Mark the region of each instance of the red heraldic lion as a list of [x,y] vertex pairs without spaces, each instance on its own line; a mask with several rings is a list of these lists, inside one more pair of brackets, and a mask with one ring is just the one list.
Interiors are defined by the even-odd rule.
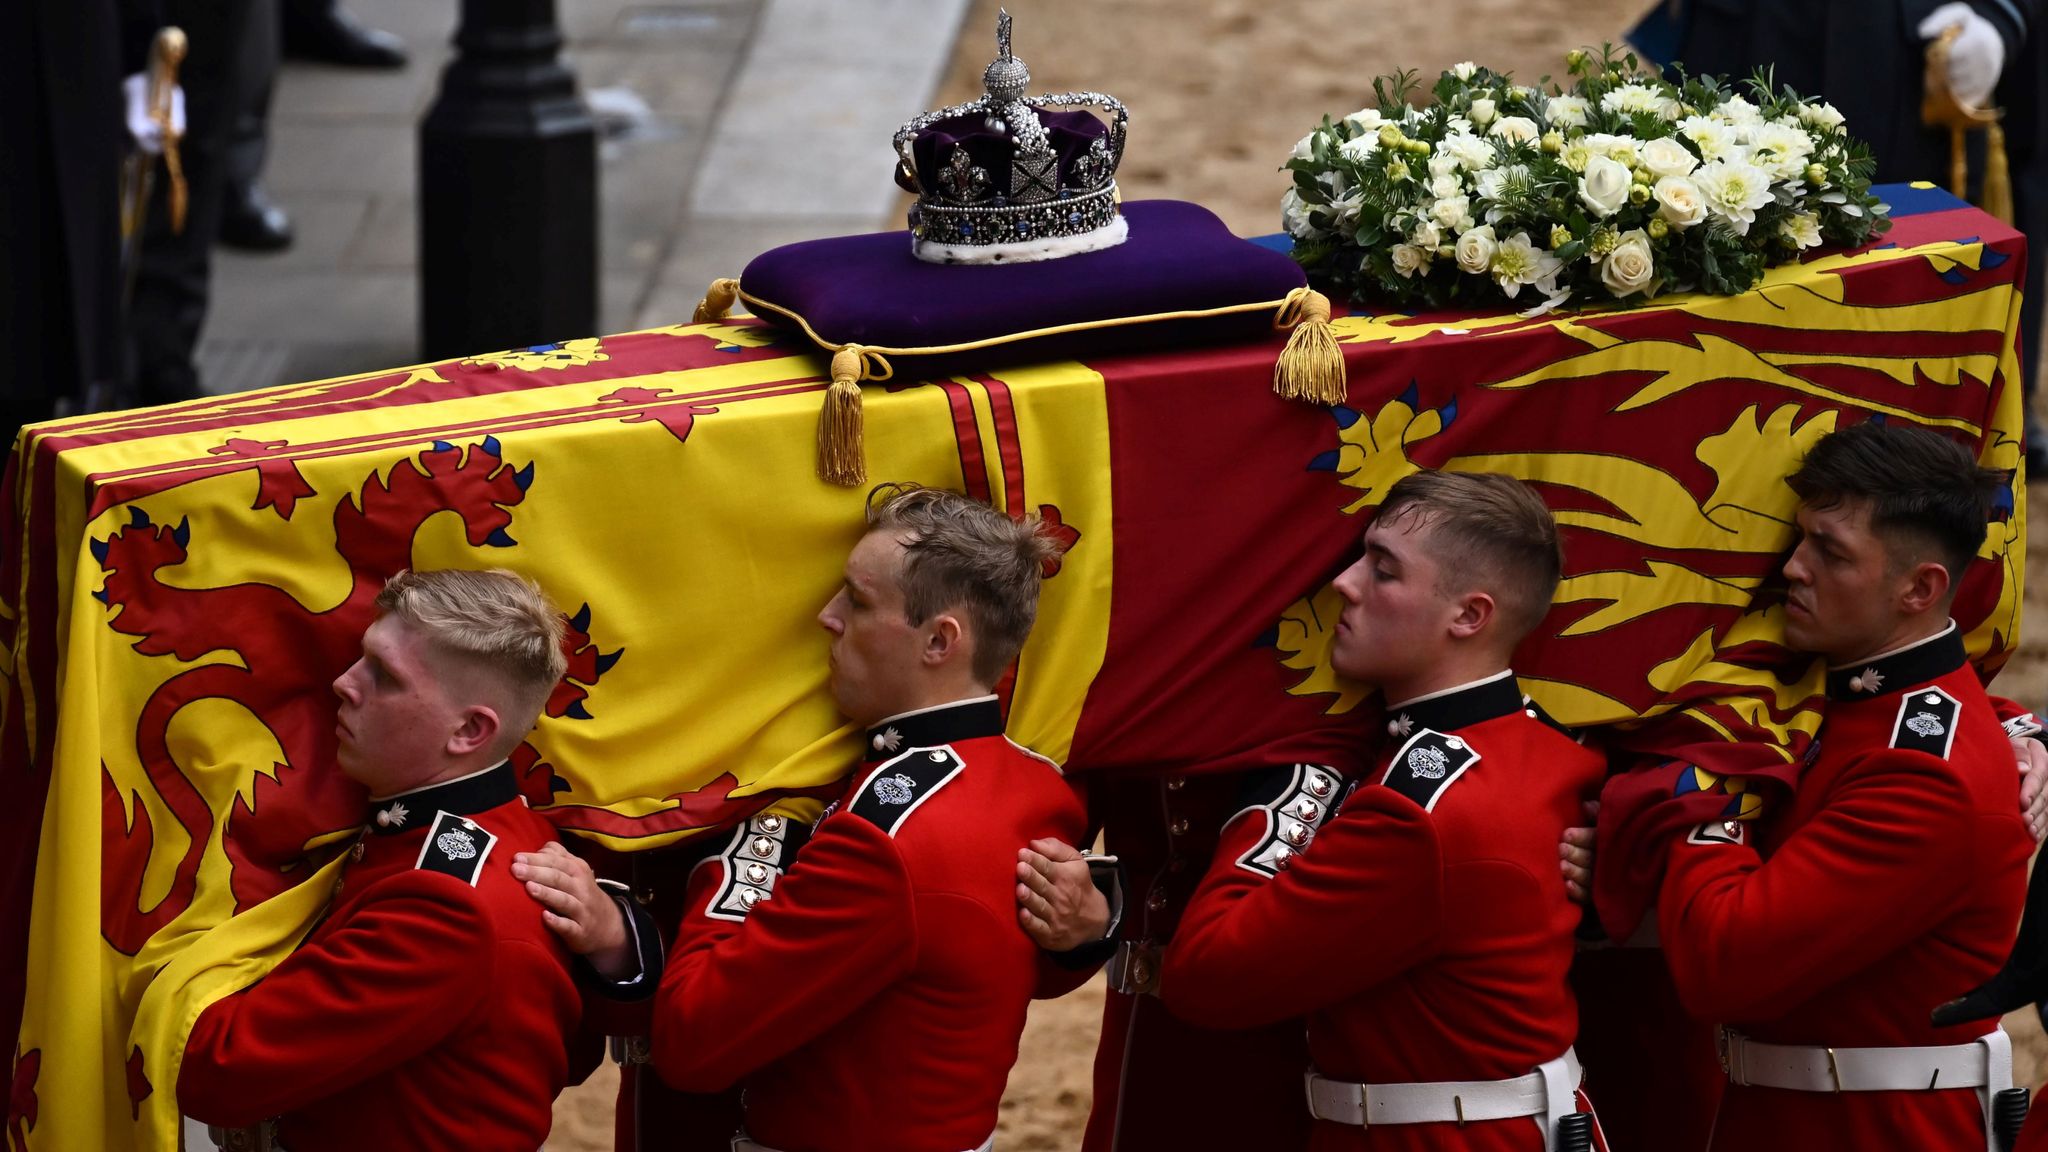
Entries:
[[2017,777],[2008,740],[1952,628],[1913,647],[1828,674],[1828,707],[1813,751],[1790,803],[1751,843],[1744,825],[1712,823],[1674,840],[1657,904],[1662,942],[1680,995],[1692,1013],[1721,1023],[1730,1081],[1715,1123],[1712,1148],[1758,1152],[1826,1147],[1974,1151],[1987,1147],[1979,1089],[2004,1040],[1993,1021],[1938,1028],[1929,1022],[1930,1009],[1973,989],[1999,969],[2016,932],[2033,844],[2017,806]]
[[[693,874],[688,910],[655,999],[651,1058],[662,1079],[686,1091],[714,1091],[744,1079],[747,1133],[759,1146],[790,1152],[961,1152],[989,1141],[1031,998],[1062,993],[1090,975],[1058,968],[1020,928],[1014,891],[1018,850],[1037,837],[1080,842],[1086,826],[1082,805],[1054,765],[1004,738],[1000,705],[990,695],[879,722],[866,736],[870,758],[765,897],[748,870],[748,839]],[[779,858],[781,845],[767,842],[765,859]]]
[[241,1128],[277,1116],[279,1142],[295,1152],[368,1149],[539,1148],[550,1130],[552,1100],[569,1079],[570,1045],[582,1012],[565,950],[543,925],[538,908],[510,872],[512,856],[555,841],[554,828],[520,799],[514,769],[504,765],[381,801],[340,880],[330,912],[298,948],[257,985],[214,1003],[199,1016],[187,1043],[176,1092],[184,1113],[211,1124]]
[[1312,764],[1281,771],[1227,827],[1213,864],[1166,953],[1160,991],[1169,1008],[1205,1026],[1245,1028],[1305,1015],[1313,1069],[1308,1094],[1315,1103],[1310,1149],[1461,1149],[1540,1152],[1561,1113],[1585,1110],[1572,1046],[1578,1018],[1567,978],[1579,916],[1558,876],[1558,842],[1605,774],[1603,760],[1539,719],[1507,672],[1497,677],[1388,711],[1389,749],[1365,782],[1344,799],[1335,772]]

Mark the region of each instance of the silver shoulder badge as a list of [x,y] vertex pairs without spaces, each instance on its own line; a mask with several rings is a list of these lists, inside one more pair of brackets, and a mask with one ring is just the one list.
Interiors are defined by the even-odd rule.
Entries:
[[487,859],[498,838],[471,819],[438,810],[415,865],[416,869],[444,873],[475,887]]
[[1960,702],[1939,688],[1928,686],[1905,693],[1902,697],[1891,740],[1891,747],[1919,751],[1946,759],[1953,743],[1955,727],[1961,711]]
[[756,816],[736,828],[718,860],[724,875],[705,908],[708,917],[742,922],[759,903],[767,900],[808,834],[808,826],[781,815]]
[[1695,827],[1687,837],[1686,843],[1698,845],[1725,845],[1740,846],[1746,844],[1746,825],[1736,820],[1706,822]]
[[911,748],[878,767],[848,803],[848,811],[873,823],[893,838],[910,815],[959,774],[965,767],[964,761],[949,745],[930,748]]
[[1381,783],[1399,792],[1430,812],[1446,790],[1482,757],[1462,738],[1422,727],[1394,753]]
[[1270,878],[1289,867],[1294,856],[1305,850],[1339,803],[1344,793],[1343,779],[1334,769],[1320,765],[1302,763],[1255,772],[1247,779],[1242,806],[1231,822],[1250,813],[1265,824],[1259,842],[1235,860],[1236,865],[1250,872]]

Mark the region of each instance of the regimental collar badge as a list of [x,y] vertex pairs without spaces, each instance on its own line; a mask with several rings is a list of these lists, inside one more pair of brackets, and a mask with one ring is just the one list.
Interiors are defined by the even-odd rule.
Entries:
[[907,748],[934,748],[973,738],[1001,735],[1005,728],[1000,702],[993,694],[887,717],[865,731],[863,745],[863,760],[872,763],[893,756]]
[[1390,737],[1405,740],[1418,730],[1426,728],[1441,732],[1451,732],[1519,711],[1528,711],[1535,716],[1532,706],[1528,705],[1512,672],[1505,672],[1497,676],[1388,708],[1387,732]]
[[369,831],[377,836],[393,836],[419,830],[423,813],[440,811],[462,816],[471,816],[513,801],[519,794],[516,773],[508,761],[477,773],[373,801],[366,818]]
[[913,747],[875,770],[853,796],[848,807],[849,812],[874,824],[889,836],[895,836],[905,820],[929,798],[954,780],[965,767],[965,763],[951,747]]
[[1960,632],[1952,621],[1946,630],[1922,641],[1872,658],[1829,670],[1827,674],[1827,694],[1831,699],[1841,701],[1869,700],[1925,684],[1964,665],[1967,657]]
[[[919,197],[910,219],[915,257],[930,263],[1016,263],[1050,259],[1114,247],[1128,235],[1114,175],[1123,155],[1128,115],[1122,103],[1096,91],[1025,96],[1031,78],[1026,64],[1012,53],[1010,15],[1001,10],[997,28],[998,56],[984,71],[984,94],[978,100],[922,114],[903,125],[894,136],[898,184]],[[1098,108],[1111,114],[1108,126],[1087,110],[1055,111],[1054,106],[1076,109]]]

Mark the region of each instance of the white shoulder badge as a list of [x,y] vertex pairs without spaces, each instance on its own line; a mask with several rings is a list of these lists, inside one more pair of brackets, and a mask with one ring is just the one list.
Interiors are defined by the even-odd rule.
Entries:
[[1960,702],[1937,687],[1929,686],[1906,693],[1902,698],[1891,741],[1891,747],[1926,752],[1944,759],[1948,758],[1961,708]]
[[714,891],[705,910],[709,917],[740,922],[761,902],[766,900],[806,837],[809,827],[782,815],[755,816],[737,828],[718,858],[724,874],[719,887]]
[[438,811],[415,865],[416,869],[437,872],[452,876],[474,886],[477,882],[484,864],[498,838],[471,820],[445,811]]
[[1461,738],[1424,728],[1415,732],[1392,757],[1381,783],[1399,792],[1423,807],[1425,811],[1431,811],[1445,790],[1482,757]]
[[879,766],[847,805],[850,812],[875,824],[891,837],[895,836],[909,815],[955,778],[964,767],[964,762],[949,745],[935,748],[913,748]]
[[1288,867],[1294,856],[1307,848],[1315,834],[1335,808],[1342,795],[1342,777],[1333,769],[1315,764],[1298,764],[1259,771],[1247,779],[1242,809],[1226,823],[1253,812],[1264,822],[1264,832],[1258,843],[1235,860],[1238,867],[1269,878]]
[[1703,823],[1695,827],[1686,839],[1686,843],[1698,845],[1727,845],[1740,846],[1746,843],[1746,827],[1741,821],[1728,820]]

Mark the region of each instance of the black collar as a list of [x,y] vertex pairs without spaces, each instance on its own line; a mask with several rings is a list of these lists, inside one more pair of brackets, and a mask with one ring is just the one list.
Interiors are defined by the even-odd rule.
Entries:
[[519,795],[516,773],[508,761],[469,776],[430,785],[372,802],[366,821],[369,831],[377,835],[397,835],[429,826],[438,810],[458,816],[470,816],[509,803]]
[[1003,734],[1004,728],[1003,712],[996,696],[988,695],[900,714],[878,722],[865,731],[862,751],[863,759],[872,761],[885,759],[905,749],[917,747],[935,747],[968,739]]
[[1926,683],[1961,667],[1968,658],[1960,632],[1952,620],[1946,630],[1916,643],[1871,659],[1829,670],[1827,677],[1827,694],[1830,699],[1843,701],[1866,700],[1894,693]]
[[1399,707],[1386,708],[1387,730],[1392,737],[1403,739],[1422,728],[1448,733],[1521,710],[1526,707],[1518,682],[1511,672],[1503,672],[1496,677],[1411,701]]

